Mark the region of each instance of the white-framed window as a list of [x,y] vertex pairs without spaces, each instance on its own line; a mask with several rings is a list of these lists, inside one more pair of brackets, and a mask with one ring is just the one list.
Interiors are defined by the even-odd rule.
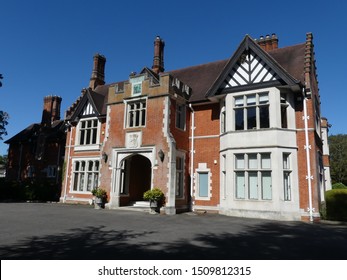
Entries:
[[176,127],[182,130],[185,130],[186,128],[186,108],[185,104],[176,104]]
[[225,198],[226,198],[227,180],[227,155],[225,154],[223,154],[221,158],[222,162],[221,160],[222,171],[221,169],[222,179],[222,183],[221,183],[223,187],[222,197]]
[[176,159],[176,197],[179,198],[183,198],[184,194],[183,192],[184,188],[184,157],[182,156],[177,156]]
[[289,105],[287,99],[287,95],[283,93],[281,93],[280,102],[281,121],[281,128],[288,128],[288,109]]
[[99,159],[82,159],[78,160],[73,160],[73,176],[72,191],[77,192],[91,192],[92,189],[98,187],[99,177],[99,168],[100,164]]
[[258,93],[246,95],[238,96],[234,97],[234,103],[235,125],[235,130],[249,130],[254,129],[269,128],[270,124],[269,107],[269,99],[268,92],[264,92],[262,93]]
[[272,200],[272,189],[271,166],[271,153],[248,153],[246,154],[235,154],[235,195],[236,199],[259,200]]
[[126,102],[126,126],[127,128],[140,127],[144,127],[146,124],[146,99],[141,98],[143,99],[138,99]]
[[88,118],[84,119],[81,119],[78,124],[78,135],[77,139],[78,139],[77,145],[90,145],[97,144],[98,142],[98,119],[96,118]]
[[56,177],[57,173],[57,166],[53,165],[49,165],[47,168],[47,176],[48,178],[52,178]]
[[222,134],[226,132],[226,110],[224,105],[221,110],[220,117],[220,133]]
[[209,178],[208,178],[209,173],[205,171],[206,172],[200,171],[198,173],[198,196],[201,197],[208,197],[209,195]]
[[284,200],[287,201],[291,201],[291,170],[290,157],[290,153],[283,153],[283,177],[284,195]]
[[196,171],[196,191],[195,195],[196,199],[201,200],[209,200],[211,196],[211,186],[210,188],[211,174],[210,169],[207,168],[207,164],[205,163],[199,163],[198,169]]

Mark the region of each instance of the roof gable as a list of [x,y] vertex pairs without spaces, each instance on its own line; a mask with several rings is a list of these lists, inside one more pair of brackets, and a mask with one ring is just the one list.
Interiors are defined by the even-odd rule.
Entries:
[[72,114],[70,119],[73,121],[76,121],[81,118],[86,117],[99,117],[100,113],[99,109],[96,104],[100,103],[98,99],[99,96],[94,92],[91,95],[91,89],[86,89],[86,90],[82,98],[79,102],[73,114]]
[[206,97],[212,97],[216,95],[227,93],[271,86],[289,85],[291,86],[297,84],[299,81],[294,78],[277,62],[265,51],[248,35],[246,35],[237,50],[227,63],[217,79],[207,92]]

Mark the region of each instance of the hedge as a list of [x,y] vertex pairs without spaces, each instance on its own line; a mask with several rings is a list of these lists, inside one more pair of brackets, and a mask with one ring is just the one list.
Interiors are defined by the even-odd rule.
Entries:
[[326,215],[328,220],[330,220],[347,221],[347,189],[335,189],[327,191],[326,191],[325,195],[326,203]]
[[48,181],[36,182],[23,182],[7,181],[1,178],[0,183],[0,201],[59,201],[61,186]]

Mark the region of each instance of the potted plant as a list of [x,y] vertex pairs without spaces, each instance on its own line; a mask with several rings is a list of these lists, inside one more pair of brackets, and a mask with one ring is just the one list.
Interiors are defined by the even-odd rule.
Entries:
[[148,200],[150,203],[151,213],[159,213],[160,205],[161,207],[164,197],[164,193],[158,188],[153,188],[153,189],[146,191],[143,196],[144,200]]
[[94,201],[95,205],[95,209],[101,209],[105,207],[105,205],[107,198],[107,193],[104,189],[100,188],[96,188],[91,191],[94,197],[95,197]]

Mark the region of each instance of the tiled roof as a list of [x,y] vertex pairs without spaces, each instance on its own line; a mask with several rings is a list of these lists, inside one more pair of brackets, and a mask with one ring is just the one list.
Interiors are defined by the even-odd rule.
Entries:
[[[169,71],[169,73],[183,82],[192,88],[192,94],[189,100],[191,102],[207,101],[205,95],[211,86],[221,73],[226,64],[228,63],[229,59],[218,61],[177,70]],[[305,47],[305,43],[298,45],[271,50],[268,53],[288,74],[299,81],[304,85],[304,69]]]
[[207,91],[218,77],[228,61],[229,60],[223,60],[200,65],[186,68],[172,71],[169,72],[170,74],[189,86],[192,90],[192,94],[189,100],[191,102],[201,101],[205,99],[205,95]]
[[64,131],[63,128],[64,124],[64,120],[58,120],[53,122],[51,127],[44,127],[39,123],[35,123],[30,125],[9,139],[4,142],[4,143],[9,144],[17,142],[25,142],[33,138],[37,138],[39,134],[44,133],[46,139],[61,137],[61,135]]
[[279,48],[268,52],[286,71],[292,76],[304,84],[304,69],[305,47],[305,43],[301,44],[282,48]]

